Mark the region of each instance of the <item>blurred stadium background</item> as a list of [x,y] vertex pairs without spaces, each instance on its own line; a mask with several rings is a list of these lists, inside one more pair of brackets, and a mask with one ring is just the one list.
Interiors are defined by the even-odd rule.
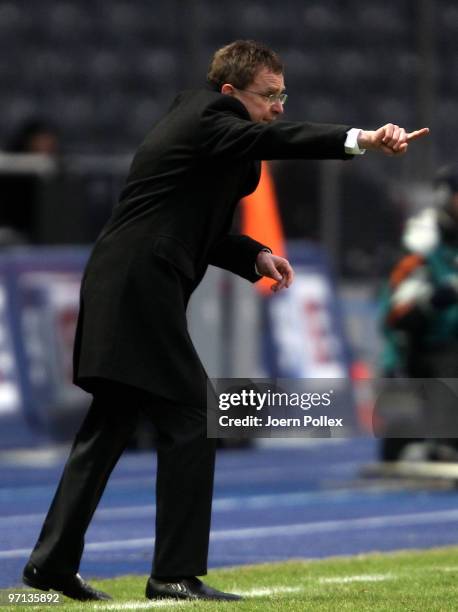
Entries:
[[[258,38],[278,51],[284,62],[288,96],[286,119],[346,123],[370,129],[392,121],[412,130],[429,125],[432,135],[399,161],[372,155],[351,162],[272,162],[270,168],[288,250],[300,273],[296,291],[287,298],[267,298],[247,284],[212,268],[190,307],[190,329],[211,377],[354,377],[354,406],[363,429],[367,392],[364,378],[376,372],[380,343],[377,327],[377,293],[398,253],[405,217],[429,203],[430,181],[437,167],[456,159],[458,40],[458,6],[455,0],[308,0],[212,2],[208,0],[81,0],[28,2],[0,0],[0,141],[4,145],[0,157],[0,478],[3,500],[0,521],[0,587],[15,584],[48,503],[69,440],[88,402],[88,396],[71,386],[71,353],[80,275],[90,248],[117,198],[135,148],[181,88],[203,86],[208,62],[215,49],[237,38]],[[262,442],[242,450],[224,450],[216,500],[217,516],[212,562],[216,565],[401,547],[453,543],[454,476],[433,493],[378,483],[361,484],[360,468],[378,456],[375,440],[318,440],[284,443]],[[151,445],[152,433],[142,431],[132,445],[138,451],[122,460],[95,527],[87,568],[95,575],[148,570],[149,505],[153,504],[149,459],[141,450]],[[30,120],[38,121],[56,138],[53,151],[34,154],[10,145]],[[110,564],[102,554],[124,537],[129,555]],[[282,540],[291,524],[299,524],[295,546]],[[254,526],[279,529],[273,536],[255,532]],[[251,466],[237,484],[230,479],[234,469],[244,471]],[[329,526],[315,527],[325,507]],[[10,528],[14,523],[30,526],[19,533]],[[134,522],[145,510],[148,520]],[[319,538],[311,538],[314,529],[321,529]],[[259,526],[259,508],[266,522]]]

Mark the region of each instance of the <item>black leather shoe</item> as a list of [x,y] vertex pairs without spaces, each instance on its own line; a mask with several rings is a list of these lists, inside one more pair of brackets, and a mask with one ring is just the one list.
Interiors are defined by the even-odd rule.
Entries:
[[69,576],[49,573],[38,569],[30,562],[25,567],[23,573],[23,581],[26,585],[36,589],[47,591],[54,590],[62,593],[66,596],[73,599],[82,601],[99,600],[111,600],[112,598],[107,594],[101,591],[96,590],[83,580],[79,574]]
[[231,601],[242,600],[241,596],[233,594],[222,592],[205,585],[202,581],[194,577],[183,579],[178,582],[162,582],[154,578],[150,577],[147,582],[145,595],[149,599],[162,599],[166,598],[183,599],[197,599],[216,600]]

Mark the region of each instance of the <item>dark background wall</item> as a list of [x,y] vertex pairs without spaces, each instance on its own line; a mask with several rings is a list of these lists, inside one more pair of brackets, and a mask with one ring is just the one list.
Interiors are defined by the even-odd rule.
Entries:
[[[286,119],[346,123],[360,127],[375,128],[390,120],[412,129],[428,124],[432,130],[430,139],[400,163],[373,155],[345,166],[340,175],[340,223],[343,236],[339,267],[351,274],[371,268],[396,246],[407,207],[402,190],[411,180],[428,180],[437,166],[454,159],[458,117],[456,110],[458,55],[458,5],[455,0],[333,0],[233,0],[228,4],[209,0],[40,0],[0,0],[0,140],[6,141],[14,126],[30,115],[46,116],[58,126],[64,153],[93,154],[131,154],[150,127],[167,108],[180,88],[203,85],[209,60],[215,49],[238,37],[260,39],[277,50],[284,60],[288,98]],[[295,238],[321,238],[319,171],[310,163],[305,172],[299,163],[276,163],[275,172],[287,234]],[[368,258],[366,263],[354,264],[360,256]],[[101,183],[88,191],[105,189]]]

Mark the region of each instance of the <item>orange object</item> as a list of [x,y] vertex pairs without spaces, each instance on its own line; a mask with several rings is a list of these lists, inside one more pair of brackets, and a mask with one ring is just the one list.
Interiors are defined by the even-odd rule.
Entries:
[[[256,190],[241,201],[242,215],[242,233],[247,235],[269,247],[275,255],[286,257],[286,245],[273,181],[268,163],[263,160],[261,170],[261,178]],[[255,284],[256,288],[264,295],[271,294],[270,289],[274,281],[268,278],[264,278]]]
[[353,362],[350,368],[350,376],[353,383],[353,387],[356,406],[356,411],[357,419],[362,431],[369,433],[373,433],[378,423],[375,411],[375,397],[373,385],[374,375],[369,364],[361,359]]
[[390,276],[390,284],[392,288],[395,288],[416,269],[423,264],[424,264],[425,260],[421,255],[415,254],[410,254],[403,257],[396,265]]

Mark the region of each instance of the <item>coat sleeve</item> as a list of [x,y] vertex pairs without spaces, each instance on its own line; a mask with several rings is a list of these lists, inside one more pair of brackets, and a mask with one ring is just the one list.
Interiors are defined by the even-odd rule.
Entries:
[[344,143],[350,126],[304,122],[276,121],[266,124],[251,121],[243,105],[237,100],[229,96],[221,96],[218,100],[207,106],[201,116],[198,151],[200,156],[225,159],[256,160],[287,159],[348,159],[354,157],[345,153]]
[[256,259],[259,252],[266,249],[270,251],[269,248],[246,235],[236,235],[228,234],[221,238],[210,250],[208,260],[210,264],[227,270],[234,273],[251,282],[255,282],[263,277],[256,273],[255,268]]

